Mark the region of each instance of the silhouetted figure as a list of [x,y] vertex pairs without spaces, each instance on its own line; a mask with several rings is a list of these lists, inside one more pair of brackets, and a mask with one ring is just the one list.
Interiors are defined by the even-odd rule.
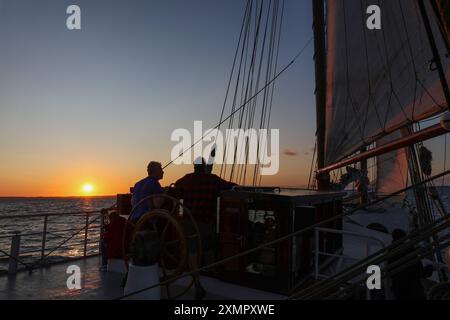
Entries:
[[[216,241],[215,234],[217,203],[217,198],[222,190],[231,189],[235,184],[224,180],[214,174],[210,173],[210,169],[202,158],[195,161],[194,168],[194,172],[186,175],[175,183],[175,187],[178,193],[178,197],[184,200],[184,204],[190,211],[199,229],[202,245],[202,249],[205,256],[210,257],[215,246]],[[189,261],[191,269],[197,269],[197,250],[195,240],[189,244]],[[200,299],[204,297],[205,291],[201,285],[199,279],[199,275],[194,275],[196,291],[196,298]],[[185,228],[187,233],[192,235],[193,227],[188,220],[185,220]]]
[[[428,268],[425,270],[420,260],[396,273],[392,277],[392,290],[395,295],[397,300],[425,300],[426,298],[425,291],[421,280],[430,276],[432,271]],[[391,264],[405,256],[411,254],[416,249],[412,246],[407,248],[403,251],[392,257],[387,262]],[[392,232],[393,243],[401,240],[406,237],[406,234],[403,230],[397,229]],[[404,263],[408,263],[411,259],[416,259],[416,257],[412,257]],[[402,265],[399,265],[394,268],[402,268]]]
[[[145,178],[136,183],[133,188],[132,203],[132,207],[135,208],[140,202],[142,200],[149,196],[157,194],[161,194],[163,191],[159,182],[163,178],[164,172],[162,168],[161,163],[153,161],[147,165],[148,177]],[[150,201],[145,201],[137,207],[132,214],[130,218],[131,221],[137,221],[140,217],[151,209]]]
[[100,236],[100,242],[101,262],[101,266],[99,270],[103,272],[103,271],[107,271],[108,258],[107,251],[107,244],[105,239],[105,235],[108,230],[108,225],[110,224],[105,222],[107,221],[105,221],[108,216],[108,210],[102,208],[101,213],[102,217],[101,218],[103,221]]
[[[110,222],[107,227],[105,234],[103,235],[106,243],[107,255],[107,259],[123,259],[124,250],[123,246],[124,236],[124,232],[129,232],[127,228],[127,220],[116,212],[112,212],[110,216]],[[125,241],[125,245],[127,246],[130,237],[127,233]]]

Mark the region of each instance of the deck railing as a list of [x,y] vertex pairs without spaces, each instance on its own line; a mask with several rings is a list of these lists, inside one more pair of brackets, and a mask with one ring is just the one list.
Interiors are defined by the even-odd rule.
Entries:
[[320,278],[327,278],[331,276],[329,274],[328,276],[320,274],[319,269],[320,269],[319,258],[321,256],[336,258],[341,263],[345,260],[350,260],[359,261],[361,258],[356,258],[351,256],[323,251],[320,250],[320,233],[328,233],[354,237],[362,239],[362,241],[364,244],[364,257],[369,256],[372,252],[372,246],[374,242],[380,247],[376,249],[384,249],[386,246],[382,239],[364,234],[360,233],[352,232],[341,230],[334,229],[328,228],[318,227],[314,229],[314,235],[315,242],[314,249],[314,277],[317,281]]
[[[11,231],[5,234],[0,234],[0,242],[4,242],[0,249],[0,265],[8,266],[7,272],[10,274],[16,273],[21,266],[30,270],[37,266],[47,264],[90,256],[99,255],[101,252],[101,237],[102,231],[109,213],[114,208],[102,209],[104,210],[64,213],[52,213],[21,215],[14,215],[0,216],[0,224],[5,225],[5,221],[17,219],[23,220],[28,219],[36,222],[42,218],[42,226],[41,231],[22,232],[21,230]],[[50,228],[54,224],[73,224],[78,227],[70,228],[56,229]],[[8,246],[4,239],[10,239],[9,252],[6,249]],[[7,271],[0,269],[0,273],[4,273]],[[24,245],[25,250],[20,248]]]

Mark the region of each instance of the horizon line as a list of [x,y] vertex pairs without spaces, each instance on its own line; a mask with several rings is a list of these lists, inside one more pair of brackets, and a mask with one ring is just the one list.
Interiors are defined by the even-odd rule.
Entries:
[[0,195],[0,199],[5,198],[90,198],[109,197],[115,197],[118,195],[116,194],[114,195],[81,195],[61,196],[54,196],[50,195],[48,196],[19,196],[15,195],[11,196],[5,195],[7,196]]

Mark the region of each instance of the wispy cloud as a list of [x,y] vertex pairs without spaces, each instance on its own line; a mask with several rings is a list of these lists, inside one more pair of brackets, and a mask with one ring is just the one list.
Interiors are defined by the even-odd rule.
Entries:
[[308,156],[315,152],[315,148],[313,148],[315,147],[311,148],[303,152],[304,157],[305,156]]
[[285,149],[283,152],[284,155],[289,156],[297,156],[298,154],[298,152],[288,149]]

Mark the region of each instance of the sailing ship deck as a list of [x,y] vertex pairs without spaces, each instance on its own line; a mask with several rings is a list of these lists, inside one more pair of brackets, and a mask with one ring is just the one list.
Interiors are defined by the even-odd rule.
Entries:
[[[37,300],[41,299],[48,300],[111,300],[118,299],[124,294],[121,285],[123,274],[103,272],[99,271],[100,257],[91,257],[89,258],[53,265],[43,268],[34,270],[32,274],[25,271],[20,272],[16,275],[4,276],[0,276],[0,300]],[[263,291],[248,288],[226,283],[219,280],[207,277],[202,277],[202,283],[207,292],[205,299],[210,300],[235,299],[242,300],[280,300],[285,298],[284,296]],[[69,276],[66,272],[68,265],[79,265],[82,275],[81,282],[82,290],[69,290],[66,285],[66,281]],[[188,278],[182,278],[173,286],[184,287],[188,285]],[[189,300],[194,299],[194,290],[191,288],[189,292],[183,296],[183,300]]]

